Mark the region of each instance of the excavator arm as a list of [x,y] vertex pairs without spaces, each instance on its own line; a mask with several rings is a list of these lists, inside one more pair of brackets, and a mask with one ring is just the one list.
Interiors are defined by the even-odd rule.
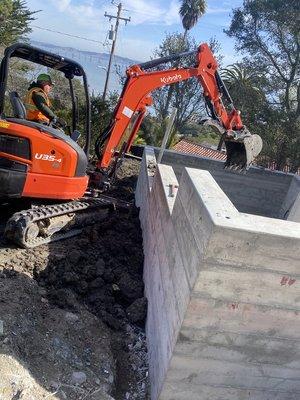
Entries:
[[[262,141],[258,135],[251,135],[242,122],[240,113],[234,106],[231,98],[217,70],[218,65],[216,60],[207,44],[201,44],[196,51],[165,57],[129,67],[127,71],[127,79],[109,127],[99,138],[96,143],[96,152],[98,156],[97,168],[101,171],[107,171],[116,155],[120,154],[120,144],[131,121],[136,115],[129,137],[126,133],[126,140],[121,147],[123,152],[127,152],[130,148],[146,112],[147,106],[152,104],[151,92],[161,87],[184,81],[195,76],[203,88],[203,94],[211,114],[212,119],[207,119],[202,123],[216,127],[227,147],[227,159],[224,166],[238,170],[247,169],[262,149]],[[194,67],[186,67],[163,70],[149,70],[163,63],[189,56],[195,55],[196,62]],[[230,112],[226,108],[222,100],[224,96],[229,104]]]

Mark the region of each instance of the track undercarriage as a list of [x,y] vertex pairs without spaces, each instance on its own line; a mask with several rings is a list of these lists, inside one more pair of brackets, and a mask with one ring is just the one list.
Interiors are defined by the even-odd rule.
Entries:
[[132,204],[110,197],[101,195],[95,198],[89,197],[85,197],[77,201],[76,200],[57,204],[33,206],[29,209],[14,213],[11,218],[7,221],[4,234],[5,238],[24,248],[30,248],[71,237],[80,234],[85,226],[100,222],[107,217],[108,214],[118,208],[129,209]]

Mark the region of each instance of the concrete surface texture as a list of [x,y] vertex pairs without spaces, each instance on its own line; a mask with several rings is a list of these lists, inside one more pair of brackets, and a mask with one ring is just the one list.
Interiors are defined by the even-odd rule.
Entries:
[[300,177],[295,175],[292,180],[288,191],[286,195],[280,211],[280,216],[281,218],[297,222],[300,222]]
[[300,193],[299,193],[294,201],[290,211],[287,219],[292,221],[299,222],[300,222]]
[[[143,232],[145,261],[144,270],[145,293],[149,303],[146,329],[148,343],[152,400],[299,400],[300,396],[300,223],[240,212],[216,182],[208,171],[187,168],[181,170],[179,185],[172,166],[158,164],[153,178],[155,160],[152,150],[146,148],[136,193],[136,202],[140,209],[140,216]],[[278,215],[284,204],[294,177],[281,175],[278,184],[272,176],[272,189],[285,187],[285,192],[281,196],[281,203],[276,204]],[[290,200],[297,197],[297,191],[290,191]],[[149,178],[148,162],[151,166]]]
[[[290,205],[289,201],[292,200],[296,193],[300,191],[300,179],[292,174],[252,167],[245,175],[224,170],[222,161],[214,160],[202,157],[180,153],[170,150],[164,152],[162,163],[172,166],[179,181],[182,173],[185,167],[208,170],[221,188],[240,212],[275,218],[283,218],[283,214],[287,214]],[[289,197],[286,196],[290,190]],[[292,184],[293,180],[296,183]]]

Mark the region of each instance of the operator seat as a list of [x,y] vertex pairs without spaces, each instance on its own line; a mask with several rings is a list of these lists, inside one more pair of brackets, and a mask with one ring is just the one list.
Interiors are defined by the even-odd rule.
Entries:
[[18,93],[14,91],[9,93],[10,100],[13,110],[13,115],[15,118],[26,119],[26,110],[24,105]]

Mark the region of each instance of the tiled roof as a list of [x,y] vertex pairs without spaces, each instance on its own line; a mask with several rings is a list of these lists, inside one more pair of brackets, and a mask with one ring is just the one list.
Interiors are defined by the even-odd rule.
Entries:
[[225,161],[226,159],[226,153],[221,151],[216,150],[206,147],[202,145],[193,143],[183,139],[175,145],[172,149],[173,150],[184,153],[198,155],[200,156],[218,160]]

